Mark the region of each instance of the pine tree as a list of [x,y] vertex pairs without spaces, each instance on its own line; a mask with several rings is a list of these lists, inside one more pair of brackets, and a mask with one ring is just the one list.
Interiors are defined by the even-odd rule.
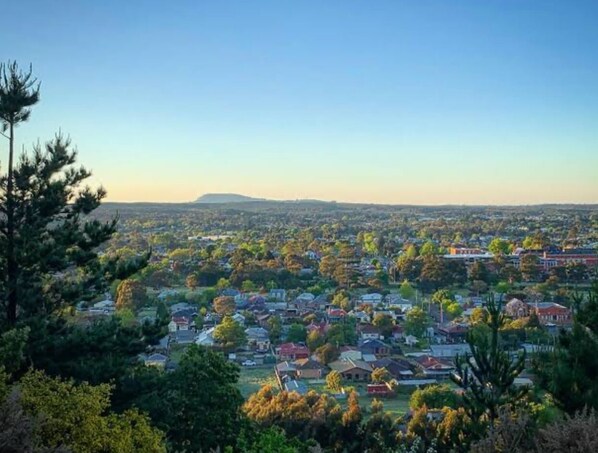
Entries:
[[550,392],[554,397],[559,407],[568,413],[573,414],[587,407],[598,410],[598,383],[596,376],[598,369],[598,357],[596,353],[598,346],[598,283],[594,283],[588,294],[574,294],[575,311],[573,328],[569,331],[562,331],[559,336],[557,344],[553,351],[547,351],[540,353],[534,363],[534,368],[540,379],[540,385]]
[[65,306],[93,296],[107,288],[107,282],[117,278],[125,278],[146,264],[148,255],[128,262],[115,258],[99,260],[97,253],[98,246],[109,240],[116,230],[117,219],[104,223],[88,217],[100,204],[106,193],[103,188],[93,190],[83,185],[92,173],[82,167],[75,167],[77,154],[72,148],[69,139],[60,134],[44,146],[37,145],[29,155],[23,153],[13,167],[14,127],[28,119],[30,114],[28,107],[35,104],[39,97],[39,86],[30,73],[22,73],[15,63],[0,67],[0,118],[4,129],[9,131],[9,162],[7,174],[0,177],[0,272],[4,277],[0,291],[0,302],[4,309],[3,322],[10,326],[38,315],[52,315]]
[[[15,324],[18,299],[18,265],[16,255],[16,228],[14,190],[14,128],[19,124],[28,120],[30,115],[30,107],[39,101],[39,84],[32,74],[32,68],[27,72],[22,72],[14,61],[9,63],[0,65],[0,117],[2,133],[9,141],[9,155],[7,175],[1,180],[2,188],[2,206],[0,210],[5,218],[0,225],[0,231],[4,240],[2,249],[5,280],[3,282],[3,301],[5,305],[7,320],[9,324]],[[3,134],[8,130],[8,135]]]
[[456,372],[452,379],[464,390],[463,397],[464,404],[473,420],[487,417],[491,424],[497,419],[499,408],[507,404],[515,403],[525,396],[528,389],[524,387],[518,388],[514,385],[515,378],[523,371],[525,364],[525,351],[523,350],[513,359],[509,353],[502,348],[499,331],[505,320],[500,302],[496,303],[492,294],[487,298],[488,324],[489,332],[470,330],[467,336],[467,340],[472,352],[461,356],[457,356],[455,360]]

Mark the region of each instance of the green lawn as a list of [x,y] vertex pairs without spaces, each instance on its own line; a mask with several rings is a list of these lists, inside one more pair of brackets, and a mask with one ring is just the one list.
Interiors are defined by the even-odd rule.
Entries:
[[277,383],[274,374],[273,366],[269,365],[268,366],[252,367],[241,367],[240,377],[239,379],[238,386],[244,398],[248,398],[252,394],[256,392],[264,385],[269,384],[277,388]]
[[[379,398],[384,404],[385,411],[389,412],[396,416],[403,415],[409,410],[409,400],[411,395],[411,391],[404,390],[399,392],[396,396],[389,398]],[[358,398],[361,407],[367,411],[374,397],[368,396],[366,384],[361,384],[354,385],[347,385],[346,388],[347,392],[351,386],[360,394]],[[320,393],[329,393],[324,384],[308,384],[309,389],[314,390]],[[345,399],[338,399],[339,403],[343,409],[345,409],[347,400]]]
[[[385,398],[379,399],[384,403],[384,407],[385,411],[389,412],[396,416],[404,415],[409,409],[409,401],[410,395],[399,394],[395,397],[391,398]],[[359,401],[362,408],[369,408],[371,402],[374,398],[363,395],[359,397]]]
[[188,345],[181,345],[175,344],[170,347],[169,358],[172,362],[177,363],[178,363],[186,351]]
[[[238,386],[244,398],[248,398],[252,394],[259,390],[264,385],[269,384],[278,389],[272,366],[260,366],[258,367],[241,367],[241,371]],[[380,398],[384,405],[385,410],[397,416],[405,414],[409,409],[410,392],[403,391],[391,398]],[[360,395],[359,398],[360,405],[367,411],[374,397],[366,396],[366,384],[358,384],[354,386]],[[320,393],[328,393],[325,384],[310,384],[306,382],[310,390],[314,390]],[[345,408],[347,399],[339,401],[341,407]]]

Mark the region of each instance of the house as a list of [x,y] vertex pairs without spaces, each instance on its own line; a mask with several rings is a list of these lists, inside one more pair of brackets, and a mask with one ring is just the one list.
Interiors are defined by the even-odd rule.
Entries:
[[191,306],[190,304],[185,302],[180,302],[182,303],[177,303],[170,306],[169,309],[170,313],[174,316],[178,311],[191,309],[197,312],[196,308]]
[[193,307],[189,307],[187,308],[183,308],[170,312],[172,313],[172,317],[185,317],[189,319],[191,319],[197,315],[197,308]]
[[253,295],[255,296],[251,296],[248,300],[249,304],[253,306],[257,305],[261,305],[263,306],[266,302],[266,298],[260,295]]
[[340,360],[362,360],[362,353],[359,349],[349,346],[342,346],[340,349]]
[[553,324],[561,326],[572,324],[572,313],[570,309],[559,304],[550,302],[545,302],[543,303],[527,304],[530,308],[530,312],[535,312],[541,324],[546,325]]
[[374,305],[374,306],[379,304],[382,303],[384,296],[383,298],[382,294],[376,293],[369,293],[371,294],[366,294],[362,296],[361,295],[360,302],[361,304]]
[[471,349],[469,343],[455,343],[457,344],[452,344],[430,345],[431,356],[438,358],[453,358],[458,355],[465,356],[463,355],[471,353]]
[[324,376],[325,367],[320,363],[316,361],[309,358],[305,358],[303,359],[299,359],[294,361],[294,366],[295,364],[297,378],[302,379],[320,379]]
[[296,321],[300,320],[300,316],[299,311],[297,308],[286,308],[281,314],[281,319],[283,323],[288,324],[292,323]]
[[159,351],[167,351],[169,348],[170,341],[170,337],[169,335],[165,335],[164,337],[160,339],[158,345],[154,346],[154,350]]
[[339,360],[329,363],[328,366],[331,370],[339,372],[341,375],[343,380],[348,381],[370,381],[372,369],[369,364],[364,361],[350,360]]
[[504,309],[506,314],[511,317],[515,319],[519,319],[520,318],[529,316],[529,309],[528,305],[519,299],[513,298],[506,304]]
[[270,319],[271,315],[272,314],[267,313],[265,314],[264,314],[257,316],[256,320],[258,325],[264,328],[268,326],[268,320]]
[[169,358],[167,356],[159,353],[153,353],[145,358],[144,363],[147,366],[153,366],[164,369]]
[[358,326],[359,336],[361,340],[369,340],[374,339],[379,340],[381,337],[380,330],[378,327],[368,324]]
[[351,314],[354,317],[362,324],[369,324],[371,321],[371,316],[364,311],[352,311]]
[[411,364],[406,360],[395,360],[388,358],[383,358],[370,363],[374,369],[379,368],[385,368],[395,380],[411,378],[414,375]]
[[172,332],[180,331],[189,330],[190,326],[190,319],[186,317],[174,317],[174,315],[171,319],[170,323],[168,325],[169,332],[174,333]]
[[246,325],[245,324],[245,316],[239,313],[235,313],[235,314],[231,316],[232,319],[242,326]]
[[279,378],[279,379],[283,380],[283,378],[288,378],[295,379],[297,376],[297,369],[295,364],[291,362],[287,361],[279,362],[275,367],[275,371]]
[[327,318],[329,323],[336,323],[340,322],[345,318],[346,314],[346,312],[342,309],[332,308],[327,311]]
[[203,321],[203,326],[206,327],[210,326],[214,326],[219,323],[221,319],[220,315],[219,315],[215,313],[207,313],[204,318]]
[[464,342],[468,331],[468,326],[462,324],[454,323],[449,323],[438,328],[438,334],[441,338],[443,342],[450,343],[460,343]]
[[426,378],[438,378],[436,379],[448,378],[451,373],[454,369],[454,366],[451,359],[441,359],[427,355],[416,357],[415,360]]
[[320,334],[324,336],[328,330],[330,326],[330,325],[324,322],[317,324],[313,322],[306,327],[306,330],[308,334],[314,331],[316,331]]
[[227,288],[221,291],[221,295],[227,297],[232,297],[234,298],[240,295],[241,293],[239,290],[231,288]]
[[189,330],[180,330],[172,333],[173,336],[172,341],[177,344],[190,344],[194,342],[197,336],[196,332]]
[[215,342],[213,335],[214,333],[215,328],[211,327],[200,332],[195,341],[197,345],[210,347],[214,346]]
[[294,360],[301,359],[309,357],[309,349],[304,345],[292,343],[285,343],[280,345],[276,348],[276,352],[278,356],[279,360]]
[[368,353],[364,353],[363,355],[362,353],[362,360],[368,363],[372,363],[379,359],[376,356],[376,355]]
[[391,349],[388,345],[381,341],[377,339],[371,340],[366,340],[359,346],[359,350],[361,351],[363,355],[370,354],[376,355],[378,357],[386,357],[390,355]]
[[271,289],[268,295],[268,298],[277,301],[281,302],[285,302],[286,300],[286,290],[282,289]]
[[261,327],[252,327],[245,329],[247,339],[247,343],[249,347],[258,351],[263,352],[269,350],[271,343],[270,344],[269,334],[267,330]]
[[404,338],[404,330],[403,326],[399,325],[394,325],[392,331],[391,336],[391,340],[396,341],[398,341]]
[[313,310],[317,311],[321,311],[326,310],[326,308],[330,306],[327,295],[325,294],[319,294],[315,299],[310,302],[307,302],[307,307]]
[[304,292],[297,297],[297,299],[302,301],[309,302],[313,301],[315,298],[314,294],[306,292]]

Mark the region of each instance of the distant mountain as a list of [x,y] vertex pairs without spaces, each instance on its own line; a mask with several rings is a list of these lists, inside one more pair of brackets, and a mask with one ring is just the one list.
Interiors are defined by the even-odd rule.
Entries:
[[195,200],[195,203],[211,204],[226,203],[240,203],[249,202],[268,201],[263,198],[256,198],[243,195],[239,194],[227,193],[209,193],[201,196]]

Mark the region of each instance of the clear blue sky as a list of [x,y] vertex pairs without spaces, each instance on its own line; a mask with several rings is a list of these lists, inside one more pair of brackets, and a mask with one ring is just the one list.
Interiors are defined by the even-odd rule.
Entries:
[[[69,133],[80,150],[80,160],[94,171],[94,183],[104,184],[112,201],[188,201],[205,192],[234,192],[279,199],[311,198],[392,203],[487,203],[598,202],[598,1],[349,1],[258,1],[4,1],[0,31],[1,58],[32,64],[42,83],[42,100],[28,123],[17,130],[20,145],[48,139],[60,128]],[[6,146],[0,142],[2,162],[6,160]]]

